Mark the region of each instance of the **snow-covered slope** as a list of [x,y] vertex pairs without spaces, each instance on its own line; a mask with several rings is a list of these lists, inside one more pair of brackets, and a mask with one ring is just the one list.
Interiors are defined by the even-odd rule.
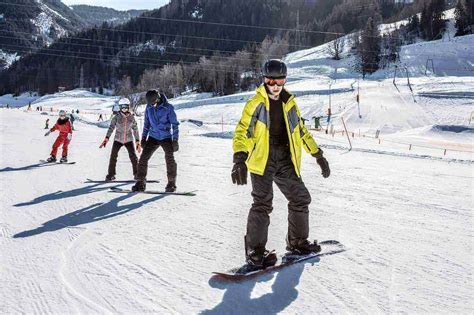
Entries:
[[102,7],[98,6],[82,5],[72,5],[71,9],[85,21],[89,26],[100,25],[105,22],[115,25],[122,24],[133,18],[138,16],[147,11],[145,10],[134,10],[120,11],[110,8]]
[[[247,213],[251,203],[250,188],[233,186],[230,180],[232,153],[230,140],[204,137],[199,134],[220,131],[220,126],[205,125],[201,129],[185,122],[181,126],[180,150],[177,154],[179,190],[197,190],[197,197],[126,195],[108,193],[108,187],[116,185],[85,183],[86,178],[100,179],[105,176],[110,149],[98,149],[106,130],[77,122],[68,158],[78,164],[38,166],[38,160],[47,156],[54,138],[43,138],[44,115],[4,109],[0,111],[0,140],[2,151],[0,162],[0,245],[2,249],[0,275],[2,280],[0,306],[6,313],[192,313],[223,314],[270,313],[304,314],[353,312],[358,313],[468,313],[472,311],[472,208],[472,164],[456,163],[358,151],[347,154],[328,146],[324,151],[332,166],[332,176],[326,180],[322,179],[314,159],[305,154],[303,162],[303,177],[313,197],[310,220],[311,236],[320,240],[337,239],[348,247],[346,252],[287,268],[278,273],[241,283],[220,282],[211,277],[211,272],[236,266],[243,262],[243,242]],[[287,228],[285,198],[276,191],[268,247],[283,253]],[[149,178],[162,180],[160,184],[149,184],[149,188],[162,189],[166,181],[163,152],[158,151],[150,164]],[[121,152],[118,165],[118,177],[124,179],[132,177],[126,152]]]

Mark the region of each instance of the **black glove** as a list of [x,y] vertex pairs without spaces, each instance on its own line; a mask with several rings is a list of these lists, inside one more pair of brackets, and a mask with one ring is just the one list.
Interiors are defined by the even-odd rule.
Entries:
[[317,162],[320,167],[322,171],[322,175],[324,178],[328,178],[330,175],[330,170],[328,162],[324,156],[323,157],[323,153],[322,149],[319,149],[317,153],[313,154],[313,158],[314,156],[317,160]]
[[234,154],[233,160],[234,164],[231,175],[233,183],[239,185],[246,185],[247,183],[247,167],[245,163],[246,160],[248,156],[248,153],[244,152],[238,152]]
[[141,143],[142,151],[144,149],[147,143],[147,141],[144,137],[141,141]]
[[177,152],[179,149],[179,145],[178,140],[173,140],[172,143],[173,152]]

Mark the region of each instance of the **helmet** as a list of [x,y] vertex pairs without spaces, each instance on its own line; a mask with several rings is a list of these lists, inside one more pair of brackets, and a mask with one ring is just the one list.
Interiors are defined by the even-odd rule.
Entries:
[[130,109],[130,101],[127,99],[121,99],[118,103],[119,110],[123,110],[121,109],[126,108]]
[[64,110],[60,110],[58,114],[60,115],[58,116],[66,116],[66,111]]
[[146,98],[147,104],[154,104],[158,101],[159,95],[158,91],[156,90],[148,90],[145,97]]
[[286,78],[287,74],[287,67],[285,63],[279,59],[269,59],[264,65],[262,71],[263,76],[266,77],[277,79],[282,78]]

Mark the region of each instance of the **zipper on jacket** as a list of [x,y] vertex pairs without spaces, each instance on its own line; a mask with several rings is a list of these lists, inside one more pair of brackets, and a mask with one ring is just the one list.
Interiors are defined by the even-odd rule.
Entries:
[[128,118],[125,114],[124,128],[124,132],[123,141],[124,145],[126,143],[127,127],[127,122]]

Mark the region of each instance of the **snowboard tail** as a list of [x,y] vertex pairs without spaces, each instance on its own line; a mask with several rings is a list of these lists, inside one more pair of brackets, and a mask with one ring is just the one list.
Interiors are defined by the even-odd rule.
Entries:
[[138,191],[133,191],[130,189],[123,189],[116,187],[111,187],[109,191],[111,192],[118,193],[122,193],[143,194],[164,195],[170,195],[191,196],[196,196],[195,191],[183,192],[170,192],[160,191],[150,190],[142,191],[136,192]]
[[335,240],[326,240],[318,243],[322,248],[320,252],[306,255],[286,255],[280,256],[277,263],[273,266],[268,267],[264,269],[253,270],[250,266],[246,264],[242,266],[231,269],[225,272],[213,272],[214,276],[226,280],[235,281],[242,280],[277,271],[287,266],[320,257],[337,254],[345,251],[346,249],[344,245]]
[[[102,180],[95,180],[87,178],[86,181],[88,183],[134,183],[137,181],[135,180],[116,180],[118,179],[110,181]],[[160,181],[158,180],[147,180],[147,183],[160,183]]]

